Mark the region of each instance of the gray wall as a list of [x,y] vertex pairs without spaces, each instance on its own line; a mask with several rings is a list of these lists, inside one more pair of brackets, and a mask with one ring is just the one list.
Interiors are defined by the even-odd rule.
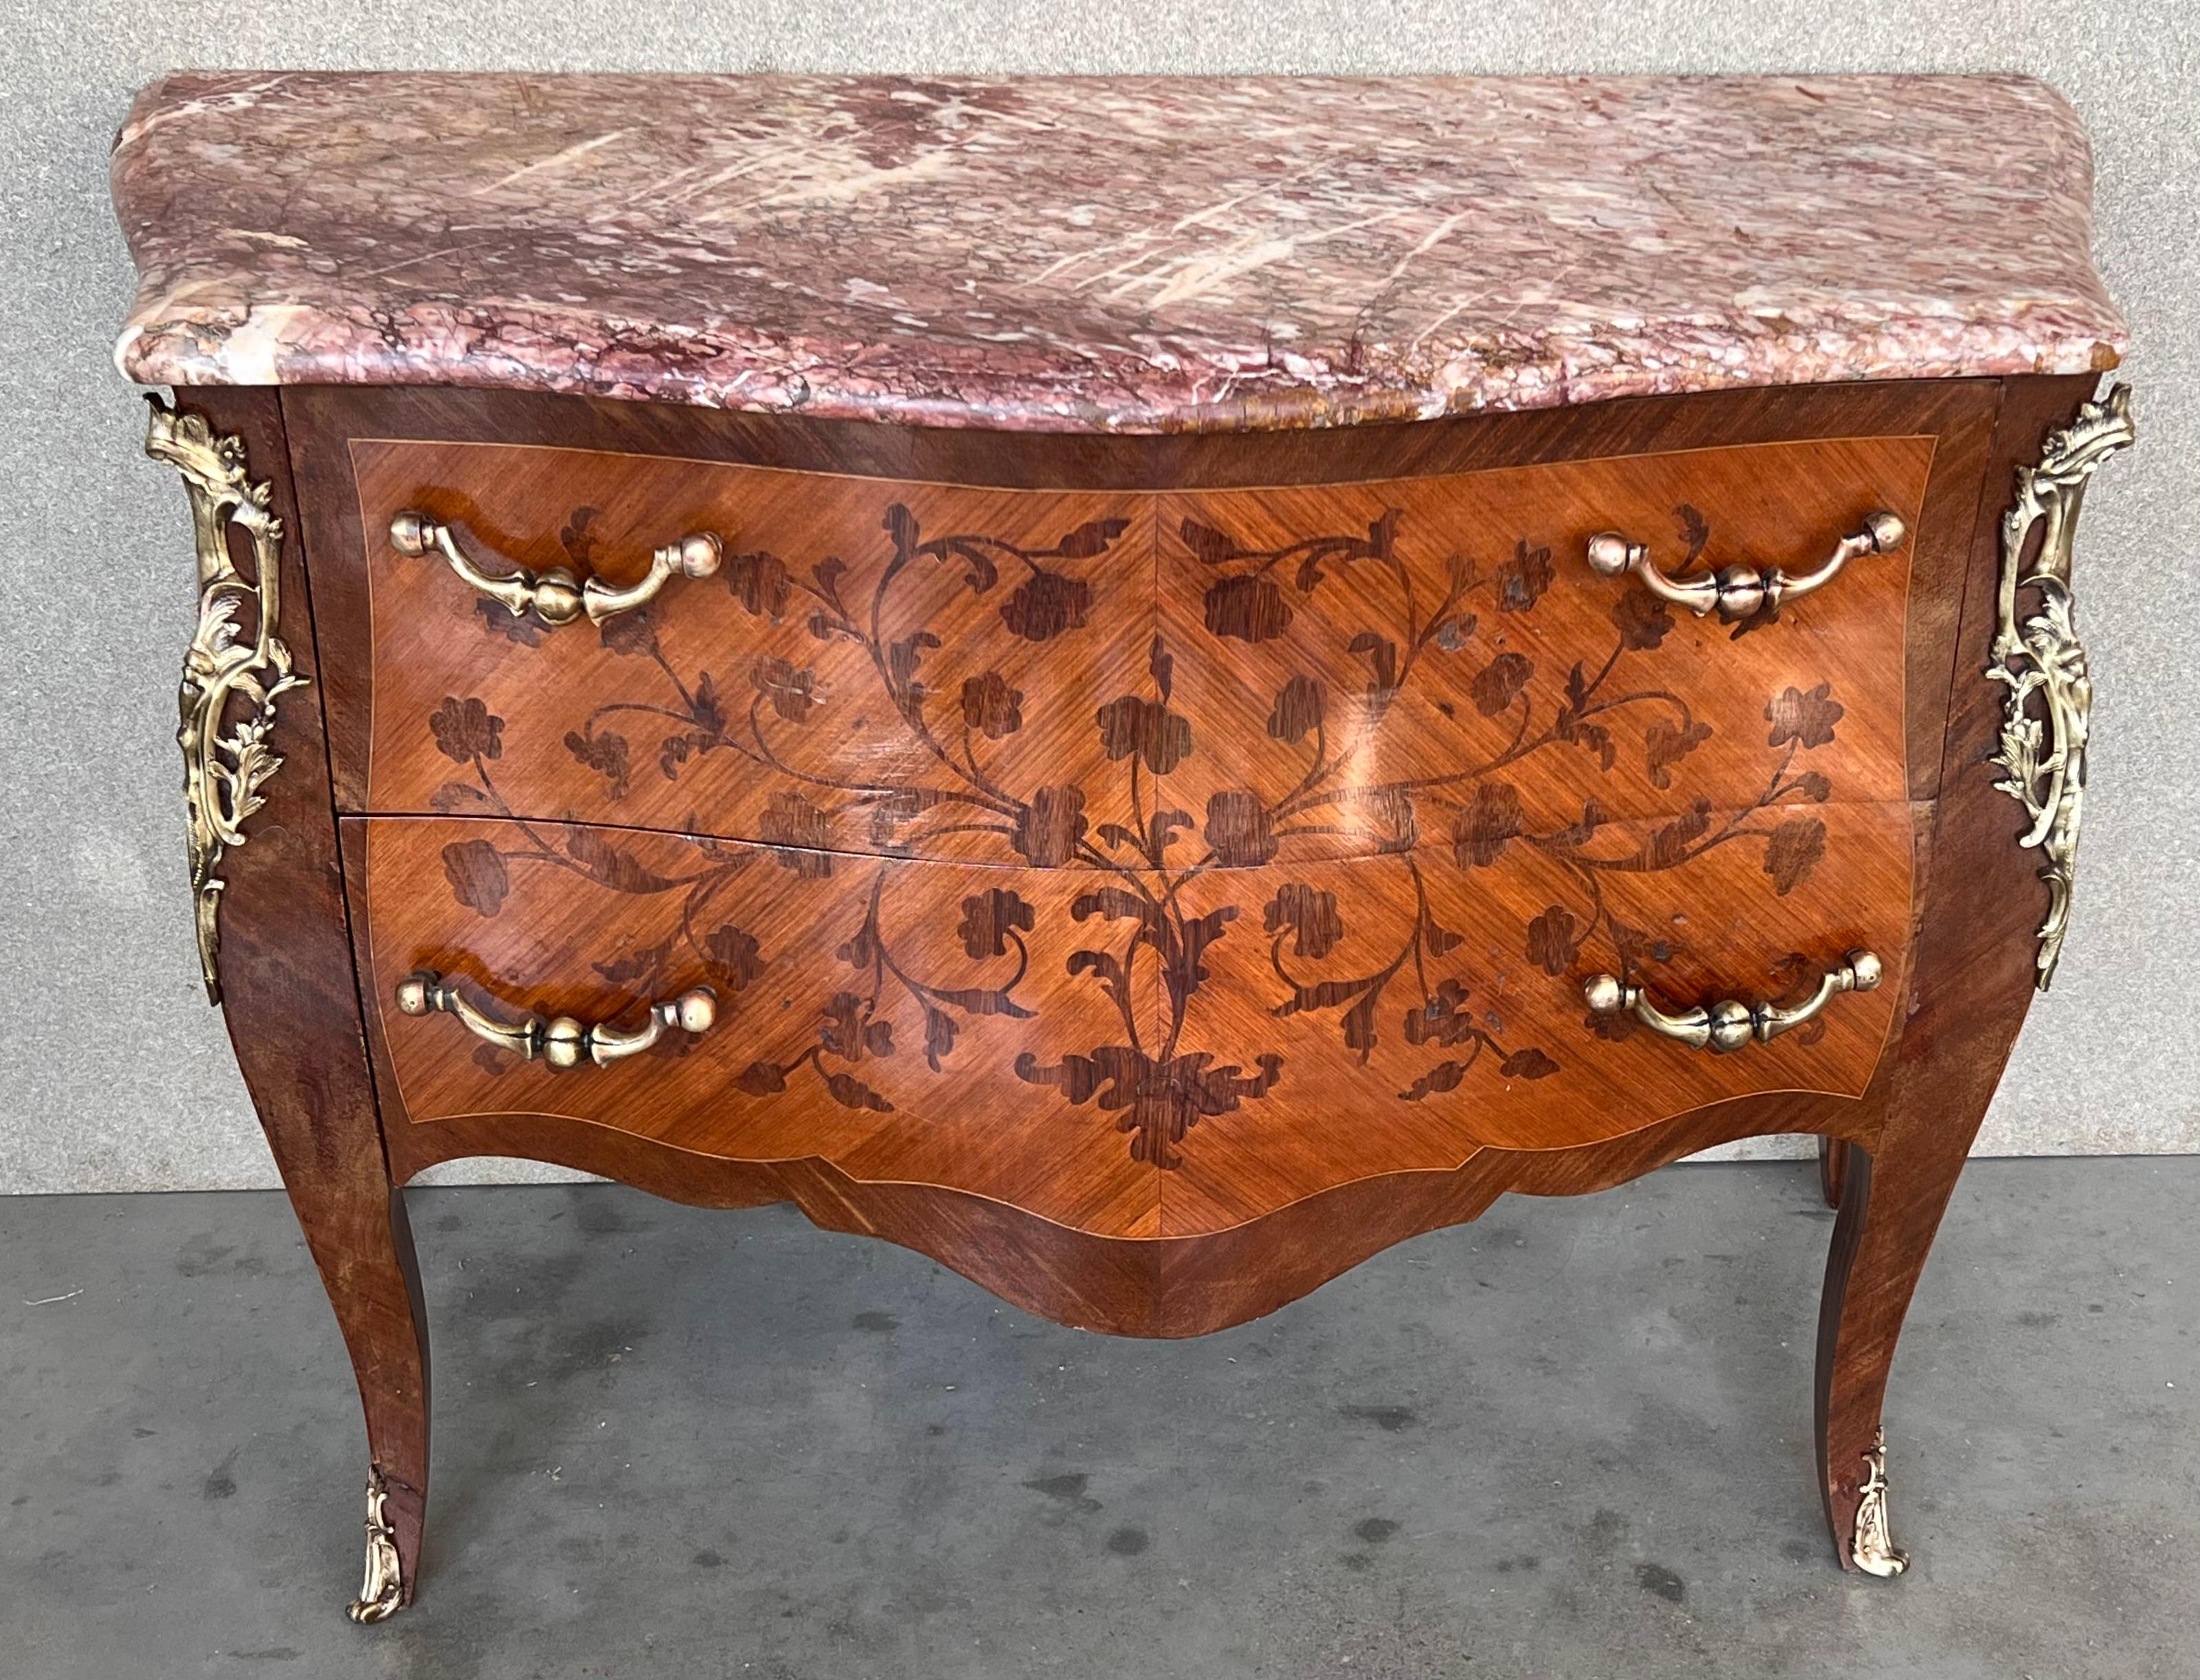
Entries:
[[2086,515],[2080,601],[2099,696],[2078,910],[2055,993],[2036,1010],[1981,1144],[1994,1153],[2193,1150],[2200,1145],[2200,1053],[2190,967],[2200,925],[2200,23],[2191,0],[2074,7],[2064,0],[1861,0],[1787,7],[1770,0],[1209,0],[1195,9],[1143,0],[1059,0],[1030,7],[957,0],[638,5],[629,0],[348,4],[324,0],[177,0],[158,9],[97,0],[5,0],[0,61],[0,522],[9,588],[0,619],[0,958],[11,981],[0,1008],[0,1191],[159,1188],[271,1184],[274,1177],[215,1014],[199,992],[182,863],[173,687],[192,601],[184,500],[171,475],[138,455],[143,413],[108,359],[132,290],[131,267],[106,203],[105,152],[133,88],[171,67],[300,67],[1062,71],[2024,70],[2051,79],[2069,94],[2092,128],[2098,166],[2098,261],[2132,321],[2143,445],[2108,469]]

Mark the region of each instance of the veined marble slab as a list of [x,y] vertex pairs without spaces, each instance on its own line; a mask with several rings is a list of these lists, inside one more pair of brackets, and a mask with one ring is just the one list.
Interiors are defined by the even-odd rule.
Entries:
[[432,383],[566,392],[930,425],[1129,432],[1332,425],[1735,386],[2105,369],[2120,358],[2126,331],[2089,261],[2091,154],[2071,108],[2045,85],[2011,77],[1201,79],[974,79],[272,73],[178,74],[140,94],[114,147],[113,191],[142,279],[117,354],[123,372],[145,383]]

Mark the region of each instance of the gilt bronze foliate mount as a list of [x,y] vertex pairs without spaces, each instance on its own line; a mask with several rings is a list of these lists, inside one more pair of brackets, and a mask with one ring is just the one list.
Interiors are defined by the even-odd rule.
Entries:
[[[2129,386],[2118,384],[2103,399],[2083,405],[2072,425],[2048,436],[2037,465],[2017,468],[2016,499],[2002,518],[1998,627],[1985,674],[2007,688],[1999,746],[1991,761],[2005,774],[1995,785],[2022,804],[2028,819],[2019,844],[2040,851],[2046,859],[2038,874],[2049,887],[2049,906],[2039,933],[2035,986],[2043,992],[2051,984],[2068,926],[2081,821],[2092,691],[2086,653],[2075,630],[2071,569],[2075,530],[2087,483],[2103,462],[2135,439]],[[2019,618],[2026,591],[2038,604],[2031,617]],[[2036,550],[2026,559],[2035,528],[2044,527]]]
[[[244,823],[265,802],[265,787],[284,762],[270,744],[278,694],[304,683],[278,633],[283,526],[271,511],[271,484],[249,480],[242,439],[216,435],[203,415],[172,409],[153,395],[145,453],[176,468],[184,481],[191,511],[201,588],[196,629],[184,656],[180,682],[178,742],[184,756],[188,846],[202,979],[210,1004],[219,1002],[218,904],[226,882],[218,872],[225,852],[245,843]],[[233,526],[249,537],[254,572],[248,577],[237,565],[228,541]]]

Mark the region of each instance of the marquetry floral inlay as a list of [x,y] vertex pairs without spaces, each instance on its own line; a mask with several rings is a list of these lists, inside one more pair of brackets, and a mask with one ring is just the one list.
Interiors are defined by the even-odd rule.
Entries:
[[[1682,694],[1639,674],[1676,626],[1665,605],[1637,588],[1612,595],[1608,648],[1538,682],[1534,636],[1506,634],[1575,582],[1535,535],[1516,536],[1493,564],[1454,553],[1433,592],[1401,554],[1409,521],[1395,507],[1359,529],[1258,547],[1211,519],[1185,519],[1173,535],[1202,579],[1198,647],[1152,634],[1140,670],[1091,713],[1089,758],[989,756],[1050,707],[1003,649],[1062,641],[1065,664],[1082,659],[1104,592],[1143,596],[1150,580],[1120,516],[1080,522],[1039,547],[969,530],[928,536],[908,506],[884,509],[882,553],[867,589],[837,556],[804,564],[764,550],[728,556],[723,577],[746,618],[799,623],[810,642],[858,650],[869,692],[825,683],[783,638],[745,638],[705,669],[676,666],[644,611],[606,624],[603,647],[645,670],[654,693],[604,700],[563,740],[616,801],[644,774],[675,781],[697,760],[733,753],[767,776],[756,848],[693,838],[693,867],[674,874],[647,869],[600,831],[512,820],[525,845],[463,840],[443,854],[451,892],[484,916],[499,913],[515,869],[565,869],[618,893],[678,899],[671,930],[600,970],[642,992],[681,951],[732,1004],[774,960],[731,916],[727,886],[760,856],[805,880],[870,869],[834,959],[847,969],[799,1054],[748,1063],[738,1087],[765,1101],[810,1080],[845,1108],[889,1111],[865,1064],[917,1056],[936,1074],[978,1021],[1036,1016],[1016,994],[1030,972],[1034,906],[1005,885],[964,897],[954,932],[970,970],[943,975],[898,949],[881,914],[910,853],[945,835],[988,835],[1000,863],[1091,875],[1070,900],[1067,979],[1098,989],[1120,1030],[1089,1046],[1050,1044],[1041,1026],[984,1038],[986,1049],[1017,1041],[1016,1077],[1111,1115],[1137,1160],[1173,1168],[1200,1121],[1260,1101],[1289,1074],[1284,1053],[1256,1039],[1226,1058],[1203,1043],[1196,1005],[1227,941],[1266,940],[1270,1017],[1331,1020],[1343,1056],[1363,1067],[1390,1034],[1425,1057],[1396,1100],[1426,1103],[1475,1080],[1539,1080],[1564,1071],[1558,1047],[1520,1040],[1479,997],[1468,928],[1447,925],[1427,871],[1444,860],[1465,875],[1531,854],[1565,887],[1529,922],[1521,955],[1534,973],[1570,989],[1588,962],[1632,977],[1670,959],[1674,941],[1625,922],[1607,899],[1612,877],[1670,872],[1722,846],[1754,846],[1773,895],[1791,893],[1825,858],[1830,779],[1804,760],[1833,740],[1844,709],[1826,682],[1765,698],[1766,781],[1739,810],[1697,796],[1656,824],[1617,822],[1593,796],[1560,822],[1532,819],[1522,791],[1528,760],[1547,753],[1583,754],[1598,776],[1628,776],[1674,791],[1714,730]],[[1260,700],[1267,737],[1303,767],[1285,791],[1214,786],[1197,811],[1171,800],[1181,770],[1203,763],[1199,722],[1179,704],[1177,659],[1216,660],[1227,643],[1283,645],[1301,665]],[[1340,961],[1351,930],[1336,891],[1276,864],[1294,840],[1343,834],[1367,841],[1411,911],[1403,934],[1375,960]],[[1397,776],[1376,745],[1419,681],[1442,664],[1442,687],[1495,725],[1500,744],[1474,758]],[[490,769],[504,752],[503,723],[477,698],[449,697],[427,722],[436,747],[470,773],[436,796],[446,812],[510,817]],[[922,780],[886,781],[817,769],[793,745],[803,733],[884,703],[927,770]],[[897,588],[925,571],[992,609],[951,639],[897,611]],[[860,858],[830,846],[849,817],[863,818],[878,853]],[[1700,553],[1709,523],[1688,506],[1674,510],[1682,541]],[[563,535],[584,561],[594,512],[576,510]],[[922,1045],[896,1038],[896,1005],[922,1019]],[[1589,1019],[1608,1039],[1635,1030],[1624,1014]],[[1259,869],[1259,894],[1233,898],[1239,872]],[[528,626],[489,620],[493,632],[526,640]]]

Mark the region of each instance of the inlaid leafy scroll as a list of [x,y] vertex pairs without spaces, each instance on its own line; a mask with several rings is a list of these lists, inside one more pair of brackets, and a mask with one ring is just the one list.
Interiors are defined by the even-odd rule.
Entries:
[[[452,893],[486,916],[496,914],[514,868],[569,869],[613,890],[678,904],[660,937],[602,969],[612,982],[654,985],[677,951],[733,1001],[772,961],[728,910],[730,884],[758,857],[809,880],[859,867],[873,873],[835,953],[847,971],[799,1054],[749,1063],[738,1087],[765,1101],[809,1080],[844,1108],[889,1111],[863,1064],[906,1054],[937,1072],[949,1057],[1016,1043],[1015,1077],[1111,1116],[1135,1160],[1172,1169],[1200,1121],[1260,1103],[1291,1072],[1277,1040],[1211,1047],[1191,1024],[1224,942],[1266,941],[1268,1018],[1329,1021],[1343,1061],[1362,1067],[1391,1036],[1419,1055],[1419,1072],[1382,1099],[1425,1104],[1477,1080],[1539,1080],[1562,1072],[1565,1046],[1518,1039],[1477,999],[1479,931],[1439,915],[1426,871],[1442,861],[1466,879],[1531,854],[1565,887],[1528,924],[1521,959],[1561,986],[1589,961],[1632,977],[1670,958],[1674,937],[1630,924],[1610,903],[1609,881],[1675,870],[1720,847],[1753,847],[1772,896],[1792,893],[1823,860],[1832,780],[1808,756],[1832,741],[1845,710],[1827,681],[1764,696],[1764,781],[1752,801],[1688,795],[1690,763],[1715,727],[1657,675],[1673,619],[1656,599],[1559,567],[1541,535],[1518,533],[1488,562],[1391,506],[1365,524],[1266,545],[1203,512],[1170,532],[1202,580],[1197,630],[1162,617],[1136,659],[1096,636],[1097,603],[1144,599],[1151,577],[1135,513],[1080,519],[1040,540],[924,527],[909,505],[892,501],[878,519],[878,553],[856,563],[759,550],[728,555],[723,576],[739,611],[721,659],[688,669],[669,655],[647,611],[606,624],[601,643],[641,676],[576,720],[562,745],[616,802],[643,776],[676,783],[697,763],[733,754],[769,781],[755,850],[697,839],[692,871],[643,870],[595,831],[518,823],[524,847],[465,840],[443,854]],[[920,972],[886,937],[881,909],[914,854],[945,836],[980,837],[1001,864],[1091,873],[1067,910],[1078,930],[1066,977],[1104,996],[1120,1030],[1091,1045],[1050,1042],[1044,1024],[965,1044],[973,1021],[1035,1017],[1017,992],[1028,975],[1034,908],[1007,884],[965,899],[957,935],[968,973]],[[1232,645],[1280,651],[1291,670],[1262,700],[1265,737],[1299,767],[1287,787],[1213,785],[1184,807],[1215,723],[1181,699],[1178,661],[1226,668]],[[1346,834],[1369,849],[1411,914],[1378,960],[1343,961],[1349,925],[1337,893],[1290,863],[1296,845]],[[480,700],[451,696],[428,722],[438,749],[467,770],[436,802],[451,813],[509,815],[493,780],[503,723]],[[1378,751],[1401,704],[1432,672],[1483,722],[1493,746],[1434,764]],[[1049,669],[1104,674],[1079,752],[1003,752],[1051,701],[1002,649],[1048,647]],[[1617,822],[1593,794],[1557,822],[1536,819],[1522,792],[1551,754],[1654,790],[1669,815],[1653,824]],[[1583,586],[1610,595],[1602,651],[1539,674],[1547,643],[1525,632],[1551,594]],[[886,711],[923,775],[868,777],[802,744],[806,734]],[[850,651],[863,682],[830,682],[775,625],[796,625],[812,647]],[[900,1043],[885,1009],[898,998],[922,1012],[922,1045]],[[1710,522],[1688,505],[1673,510],[1681,541],[1700,553]],[[566,523],[565,546],[584,565],[594,514],[582,507]],[[873,854],[831,850],[850,817],[863,819]],[[908,601],[945,598],[990,607],[912,617]],[[527,640],[529,624],[483,615],[489,633]],[[1633,1029],[1622,1016],[1591,1021],[1608,1038]]]
[[[428,720],[437,750],[470,773],[438,790],[436,808],[448,814],[503,818],[489,834],[446,844],[441,856],[448,888],[459,904],[489,919],[503,912],[515,869],[563,869],[602,889],[671,906],[646,923],[656,935],[594,968],[605,981],[647,995],[659,991],[678,953],[684,970],[699,970],[734,1014],[741,993],[764,975],[770,957],[737,921],[740,880],[764,856],[812,879],[831,873],[831,858],[781,846],[766,851],[711,837],[693,817],[680,839],[694,859],[684,870],[653,867],[613,828],[533,822],[515,815],[497,789],[492,765],[503,756],[504,721],[477,699],[450,697]],[[890,1113],[895,1106],[862,1078],[857,1065],[898,1054],[892,1023],[880,1010],[888,987],[898,987],[922,1004],[927,1029],[921,1055],[936,1073],[968,1019],[982,1016],[1031,1016],[1012,995],[1029,967],[1022,934],[1033,927],[1033,910],[1015,891],[992,887],[964,899],[957,935],[976,973],[952,984],[917,973],[894,950],[881,925],[881,899],[894,863],[875,863],[862,919],[835,954],[856,975],[826,1002],[813,1044],[787,1061],[752,1061],[738,1078],[739,1089],[756,1097],[775,1095],[807,1071],[832,1100],[847,1108]],[[508,1057],[484,1044],[473,1059],[490,1073],[502,1073]],[[660,1053],[687,1054],[692,1040],[670,1037]],[[1014,971],[1002,979],[998,958],[1012,956]]]

